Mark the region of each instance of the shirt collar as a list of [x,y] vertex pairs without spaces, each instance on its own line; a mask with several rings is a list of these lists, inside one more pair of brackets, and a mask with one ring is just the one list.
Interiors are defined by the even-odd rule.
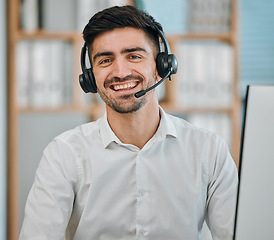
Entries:
[[115,142],[119,143],[121,142],[112,130],[107,120],[107,115],[105,111],[105,114],[98,120],[100,132],[101,138],[105,149],[111,142]]
[[[161,118],[160,123],[158,129],[153,137],[157,138],[158,140],[162,140],[167,136],[177,137],[177,133],[175,125],[170,116],[170,115],[166,114],[164,110],[159,105],[160,114]],[[113,142],[120,143],[122,142],[119,139],[112,130],[107,120],[107,114],[105,113],[98,121],[99,125],[101,138],[105,149],[106,148],[107,148],[109,144]]]
[[176,138],[177,137],[177,133],[176,128],[173,121],[172,120],[170,115],[166,113],[165,112],[161,106],[159,106],[161,119],[160,122],[158,129],[155,135],[157,135],[161,138],[165,138],[167,136],[172,136]]

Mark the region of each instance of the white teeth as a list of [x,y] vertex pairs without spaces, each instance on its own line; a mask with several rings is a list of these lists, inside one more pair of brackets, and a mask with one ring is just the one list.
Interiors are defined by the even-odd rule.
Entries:
[[117,90],[115,91],[120,90],[129,89],[135,87],[137,84],[133,82],[129,82],[131,83],[120,84],[116,84],[113,86],[114,90]]

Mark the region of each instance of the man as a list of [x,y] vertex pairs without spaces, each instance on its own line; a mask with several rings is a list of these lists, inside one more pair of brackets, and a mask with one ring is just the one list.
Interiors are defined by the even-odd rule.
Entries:
[[106,104],[106,115],[95,122],[88,123],[66,132],[55,138],[46,148],[37,171],[35,181],[28,198],[20,239],[90,239],[103,240],[122,239],[126,240],[135,239],[171,240],[182,239],[192,240],[198,239],[205,219],[208,223],[213,239],[227,240],[232,238],[237,186],[237,170],[225,143],[215,134],[195,127],[181,119],[170,116],[159,107],[156,91],[152,90],[137,99],[135,94],[152,86],[161,79],[155,60],[159,50],[159,31],[163,29],[152,17],[130,6],[110,8],[98,13],[89,21],[83,33],[92,67],[92,73],[99,94]]

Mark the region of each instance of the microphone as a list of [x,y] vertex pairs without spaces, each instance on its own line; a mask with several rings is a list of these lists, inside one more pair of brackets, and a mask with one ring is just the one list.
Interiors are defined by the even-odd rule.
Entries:
[[138,98],[139,98],[144,95],[148,92],[152,90],[162,83],[165,79],[169,77],[171,81],[171,70],[169,70],[167,74],[159,81],[155,84],[145,90],[142,90],[136,93],[135,92],[135,97]]

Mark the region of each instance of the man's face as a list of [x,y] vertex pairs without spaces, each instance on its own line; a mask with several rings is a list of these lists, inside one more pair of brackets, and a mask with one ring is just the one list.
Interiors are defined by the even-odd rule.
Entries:
[[156,95],[155,91],[151,91],[144,96],[137,99],[134,95],[138,91],[146,89],[154,84],[160,78],[157,73],[155,59],[155,51],[151,41],[148,38],[143,30],[129,27],[124,28],[120,28],[100,34],[95,38],[92,46],[91,59],[93,68],[93,72],[95,77],[99,95],[103,99],[107,106],[120,113],[130,113],[136,111],[146,104],[146,103],[153,94]]

